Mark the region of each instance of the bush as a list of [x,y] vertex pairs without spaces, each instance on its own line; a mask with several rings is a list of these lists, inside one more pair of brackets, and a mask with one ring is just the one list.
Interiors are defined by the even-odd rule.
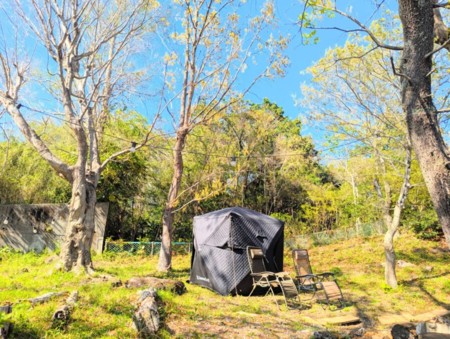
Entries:
[[425,209],[420,215],[420,217],[409,216],[405,223],[420,239],[429,240],[437,240],[443,236],[442,229],[438,221],[436,213],[433,209]]

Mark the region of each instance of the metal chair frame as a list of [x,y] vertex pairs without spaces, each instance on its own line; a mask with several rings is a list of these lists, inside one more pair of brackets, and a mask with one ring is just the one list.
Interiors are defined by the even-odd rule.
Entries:
[[305,249],[294,249],[292,253],[296,275],[297,286],[299,291],[302,292],[312,293],[312,296],[310,300],[316,299],[318,302],[325,303],[329,306],[332,302],[337,301],[343,307],[343,295],[334,275],[332,272],[324,272],[317,274],[313,274],[308,251]]

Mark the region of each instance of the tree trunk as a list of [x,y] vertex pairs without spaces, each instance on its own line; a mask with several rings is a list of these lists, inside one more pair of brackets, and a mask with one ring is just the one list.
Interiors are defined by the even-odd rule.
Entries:
[[[391,288],[397,288],[396,265],[396,256],[394,248],[394,237],[397,231],[398,223],[393,223],[393,218],[390,213],[392,201],[392,194],[391,187],[386,177],[386,171],[385,162],[382,156],[377,152],[376,152],[383,180],[384,191],[384,198],[383,205],[381,209],[382,211],[383,221],[387,229],[384,237],[385,265],[385,281]],[[383,196],[383,193],[377,179],[375,179],[377,191],[380,200]]]
[[[391,187],[386,177],[386,170],[385,161],[379,152],[375,151],[383,178],[384,189],[384,202],[382,208],[383,221],[387,229],[384,238],[385,264],[385,281],[390,287],[395,288],[398,286],[396,274],[396,256],[394,246],[394,238],[400,224],[400,219],[409,190],[410,184],[411,160],[412,162],[411,147],[410,141],[405,147],[405,166],[403,178],[403,183],[394,210],[393,215],[391,215],[392,195]],[[382,198],[383,196],[380,185],[377,179],[374,179],[374,185],[379,197]]]
[[60,257],[62,266],[66,271],[83,269],[89,274],[93,271],[93,265],[90,251],[95,225],[95,215],[96,193],[95,185],[86,178],[84,169],[78,169],[74,175],[74,179],[72,185],[72,195],[69,207],[69,213],[64,242],[62,244]]
[[168,195],[168,199],[163,214],[163,221],[161,245],[158,267],[158,271],[162,272],[166,272],[171,269],[172,247],[172,236],[173,230],[174,210],[177,203],[178,194],[181,183],[183,171],[183,157],[182,153],[186,140],[188,132],[188,128],[180,128],[177,133],[177,138],[173,152],[174,158],[173,171],[173,175],[171,184]]
[[431,85],[432,55],[434,38],[433,33],[434,24],[433,9],[433,1],[399,0],[399,12],[403,27],[404,45],[401,68],[400,72],[402,77],[402,104],[406,117],[408,132],[426,184],[445,236],[448,247],[450,248],[450,160],[447,154],[446,146],[439,128],[436,109],[432,103]]

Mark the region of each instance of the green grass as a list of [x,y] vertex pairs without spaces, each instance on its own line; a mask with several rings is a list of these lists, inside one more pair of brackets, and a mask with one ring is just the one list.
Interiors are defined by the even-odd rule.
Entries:
[[[272,297],[223,297],[199,286],[187,284],[187,293],[179,296],[163,290],[158,293],[161,302],[160,311],[163,321],[163,325],[157,336],[161,338],[281,337],[296,337],[301,331],[318,329],[320,321],[328,317],[357,314],[377,330],[384,329],[376,320],[383,315],[407,312],[413,315],[428,312],[439,307],[450,309],[450,254],[432,242],[419,240],[406,233],[396,240],[397,259],[405,261],[413,265],[397,269],[399,287],[393,290],[384,283],[382,237],[367,239],[357,239],[321,247],[314,247],[309,250],[314,272],[333,271],[337,276],[348,303],[344,309],[336,310],[324,309],[315,303],[310,309],[294,310],[278,309]],[[93,276],[79,275],[54,271],[53,253],[38,255],[31,253],[23,254],[0,248],[0,304],[13,303],[13,314],[0,316],[0,322],[9,321],[14,323],[12,338],[135,338],[136,334],[131,321],[137,299],[138,290],[112,286],[113,281],[125,281],[134,276],[153,276],[187,281],[189,275],[190,258],[186,255],[173,257],[173,271],[166,275],[156,272],[157,257],[134,256],[126,254],[115,255],[107,254],[94,257],[96,272]],[[69,292],[79,291],[79,299],[73,311],[70,322],[66,328],[52,328],[51,317],[57,306],[64,302],[66,296],[55,297],[48,302],[32,307],[28,299],[50,292]],[[285,251],[285,271],[294,272],[289,250]]]

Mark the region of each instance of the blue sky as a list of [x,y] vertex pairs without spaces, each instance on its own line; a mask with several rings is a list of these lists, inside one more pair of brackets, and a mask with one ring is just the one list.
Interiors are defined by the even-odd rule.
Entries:
[[[287,51],[291,64],[287,70],[285,77],[271,80],[265,79],[255,85],[247,96],[248,100],[258,103],[266,97],[283,108],[286,114],[291,118],[295,118],[301,115],[301,107],[295,106],[295,98],[301,97],[300,88],[301,84],[309,81],[309,77],[305,72],[306,68],[312,65],[314,61],[322,57],[327,49],[335,46],[344,44],[347,37],[346,33],[335,30],[322,30],[318,31],[319,42],[315,44],[303,45],[297,21],[303,7],[299,0],[275,0],[275,8],[276,14],[279,19],[279,27],[283,34],[291,36],[292,42]],[[378,16],[374,11],[376,7],[374,0],[358,1],[338,1],[339,8],[352,14],[362,22],[367,23]],[[134,108],[150,118],[152,111],[152,103],[136,100]],[[354,27],[346,18],[336,17],[332,22],[328,19],[323,22],[323,26]],[[321,133],[307,125],[304,132],[313,136],[320,149]],[[258,10],[261,0],[248,0],[248,8]],[[391,0],[384,3],[395,7],[396,2]],[[45,97],[41,92],[40,99],[41,103],[45,101]],[[46,57],[40,62],[45,64]],[[252,72],[249,67],[248,74]]]
[[[317,44],[303,44],[297,24],[297,18],[302,9],[300,2],[295,0],[277,0],[276,5],[276,11],[284,31],[292,36],[292,43],[287,51],[291,64],[284,77],[271,80],[263,80],[254,87],[248,97],[251,101],[259,102],[265,97],[283,108],[287,116],[291,118],[301,117],[302,107],[295,105],[295,99],[301,99],[300,84],[310,82],[310,77],[305,70],[323,56],[327,49],[344,44],[347,38],[347,33],[337,30],[330,29],[318,30],[316,35],[319,39]],[[382,16],[383,10],[377,10],[377,3],[381,2],[392,10],[397,12],[397,1],[374,1],[370,0],[360,1],[348,1],[338,1],[339,9],[344,10],[368,26],[371,21]],[[305,124],[302,133],[312,137],[318,150],[324,149],[323,142],[324,142],[323,133],[318,127]],[[357,27],[346,18],[337,16],[333,19],[324,19],[318,26],[327,27],[354,28]]]
[[[276,3],[276,10],[281,22],[284,27],[284,31],[291,34],[293,39],[291,45],[288,50],[288,53],[291,63],[285,77],[272,80],[265,80],[258,84],[251,92],[251,96],[256,101],[261,100],[265,97],[283,107],[287,115],[292,118],[297,117],[301,112],[301,107],[296,107],[293,98],[300,96],[300,87],[301,83],[309,81],[310,77],[305,72],[306,68],[322,57],[327,49],[344,44],[347,38],[347,34],[343,32],[335,30],[319,30],[317,33],[319,40],[317,44],[303,45],[297,24],[297,18],[303,7],[298,0],[278,0]],[[368,21],[378,17],[380,13],[374,13],[376,6],[369,0],[363,1],[337,1],[342,10],[346,9],[363,23],[368,25]],[[321,22],[323,27],[346,27],[344,28],[356,27],[348,19],[337,16],[335,19]],[[396,1],[386,1],[383,5],[390,5],[390,8],[396,10]]]

